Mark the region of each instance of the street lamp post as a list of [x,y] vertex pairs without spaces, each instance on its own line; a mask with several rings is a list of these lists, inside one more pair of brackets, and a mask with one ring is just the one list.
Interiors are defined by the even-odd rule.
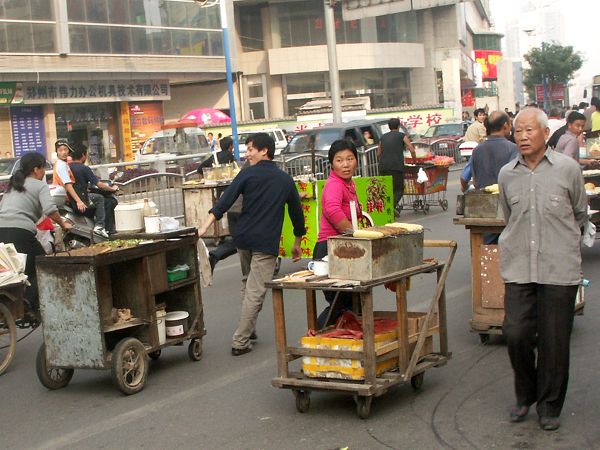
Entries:
[[194,0],[202,7],[210,7],[214,6],[218,3],[220,7],[220,17],[223,35],[223,45],[226,70],[226,75],[228,90],[228,98],[230,106],[230,116],[231,120],[232,136],[234,147],[234,158],[239,161],[239,141],[238,137],[236,113],[232,70],[231,63],[231,56],[226,7],[225,0]]
[[333,123],[341,123],[342,119],[342,115],[340,87],[339,75],[337,61],[336,40],[335,27],[334,8],[337,0],[324,0],[326,33],[327,41],[328,58],[332,107]]

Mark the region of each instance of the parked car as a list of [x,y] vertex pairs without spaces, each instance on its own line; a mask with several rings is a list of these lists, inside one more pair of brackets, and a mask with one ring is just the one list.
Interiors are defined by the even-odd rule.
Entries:
[[[382,135],[389,131],[387,124],[388,119],[362,119],[334,125],[326,125],[322,127],[305,130],[296,133],[285,149],[282,152],[283,155],[289,156],[302,153],[309,153],[314,148],[315,152],[320,155],[326,156],[331,145],[335,140],[342,139],[349,139],[360,149],[367,149],[378,145]],[[364,135],[367,130],[370,133],[372,142],[368,142]],[[409,135],[408,130],[401,124],[401,131]]]
[[473,150],[478,146],[478,143],[473,141],[469,141],[461,143],[459,148],[461,157],[464,161],[468,161],[472,155]]
[[[0,159],[0,177],[8,177],[13,175],[20,167],[20,158],[15,157],[9,158]],[[4,192],[8,186],[8,180],[4,181],[0,181],[0,193]],[[46,160],[45,169],[47,171],[52,171],[53,167],[52,163]],[[47,173],[46,178],[47,183],[51,183],[52,179],[52,175]]]
[[414,144],[425,144],[429,145],[439,139],[453,139],[461,142],[466,131],[464,122],[456,122],[454,123],[447,123],[430,126],[426,132],[419,138],[414,141]]
[[162,130],[154,133],[143,144],[136,156],[136,160],[141,162],[146,161],[153,161],[159,159],[166,159],[176,156],[198,154],[206,154],[210,153],[210,146],[202,129],[191,122],[180,122],[178,123],[164,125]]
[[269,129],[255,130],[250,130],[238,132],[239,145],[239,149],[240,157],[244,156],[246,152],[246,142],[249,137],[254,134],[260,132],[266,133],[275,140],[275,155],[279,155],[286,146],[287,142],[284,132],[279,128],[267,128]]

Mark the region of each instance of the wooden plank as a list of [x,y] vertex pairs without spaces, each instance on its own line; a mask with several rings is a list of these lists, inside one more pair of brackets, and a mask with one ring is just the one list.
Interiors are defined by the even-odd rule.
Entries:
[[481,247],[483,244],[483,235],[472,230],[470,232],[471,256],[471,268],[472,274],[471,278],[472,294],[472,314],[481,313],[482,309],[481,300],[481,268],[480,264],[481,258]]
[[115,324],[111,325],[102,325],[102,331],[106,333],[120,330],[138,326],[143,325],[145,323],[142,319],[136,318],[132,318],[131,320],[124,322],[119,322]]
[[375,337],[373,307],[373,300],[372,291],[361,293],[362,317],[363,339],[363,344],[364,360],[363,364],[365,373],[365,382],[368,384],[373,385],[376,380]]
[[283,293],[281,289],[273,289],[272,293],[274,313],[276,348],[277,355],[278,377],[288,377],[288,363],[286,358],[287,346],[286,336],[285,319],[283,297]]
[[406,297],[407,293],[407,278],[396,282],[396,309],[397,331],[397,348],[400,349],[398,357],[398,366],[401,373],[404,373],[407,367],[409,361],[408,346],[408,324],[407,301]]
[[339,380],[332,381],[326,380],[309,379],[305,378],[301,379],[291,378],[286,377],[284,378],[274,378],[271,382],[274,387],[285,388],[302,388],[312,390],[320,390],[346,392],[356,393],[362,395],[372,395],[376,386],[356,383],[345,383]]
[[483,308],[487,308],[504,309],[504,294],[505,290],[504,281],[501,276],[500,269],[500,257],[498,245],[481,245],[481,251],[480,270],[482,299],[481,303]]
[[[438,317],[439,315],[438,324],[439,332],[440,352],[442,355],[447,356],[449,352],[448,347],[447,319],[446,303],[445,286],[441,293],[438,303]],[[442,274],[442,270],[438,267],[436,279],[439,284]]]
[[148,261],[147,266],[149,271],[150,291],[153,294],[157,294],[165,291],[168,289],[167,274],[167,267],[165,255],[164,253],[155,254],[147,256]]
[[307,289],[306,292],[307,317],[307,323],[308,329],[313,330],[317,330],[318,328],[317,322],[316,299],[316,294],[315,290],[311,289]]
[[488,226],[504,227],[506,224],[504,219],[492,218],[473,218],[457,217],[453,217],[453,224],[457,225],[474,226],[481,226],[490,227]]

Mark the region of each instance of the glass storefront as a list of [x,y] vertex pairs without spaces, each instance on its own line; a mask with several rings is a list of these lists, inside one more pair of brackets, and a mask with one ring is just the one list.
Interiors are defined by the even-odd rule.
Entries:
[[89,164],[103,164],[112,162],[117,160],[120,154],[119,148],[118,113],[117,103],[99,103],[95,104],[61,104],[55,106],[56,131],[59,138],[67,138],[74,144],[82,144],[88,148],[88,158]]
[[48,0],[5,0],[0,2],[0,53],[51,53],[56,51],[55,38],[56,23],[52,6]]

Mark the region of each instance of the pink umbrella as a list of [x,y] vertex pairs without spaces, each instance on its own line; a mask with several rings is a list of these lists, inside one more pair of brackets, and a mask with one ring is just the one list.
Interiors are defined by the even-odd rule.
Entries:
[[192,121],[199,125],[210,123],[214,124],[219,123],[230,123],[231,121],[230,117],[221,111],[216,109],[210,108],[200,108],[189,111],[180,119],[180,122],[187,121]]

